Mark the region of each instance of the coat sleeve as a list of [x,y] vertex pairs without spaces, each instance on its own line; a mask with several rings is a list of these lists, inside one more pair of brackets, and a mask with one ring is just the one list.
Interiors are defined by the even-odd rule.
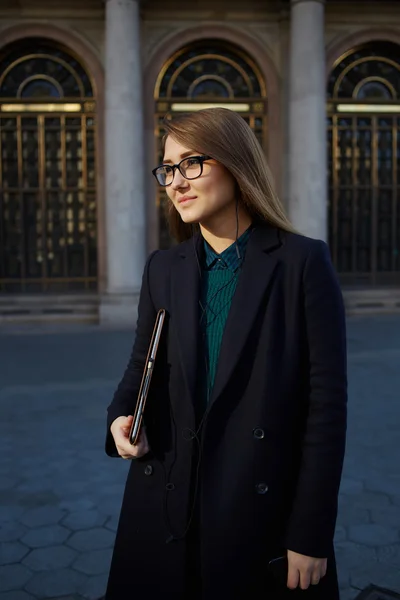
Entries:
[[345,452],[347,417],[347,367],[345,314],[341,290],[331,262],[327,245],[321,241],[313,241],[303,270],[304,309],[309,358],[309,399],[305,433],[302,443],[301,464],[292,509],[286,530],[284,544],[287,549],[309,556],[326,558],[332,551],[337,514],[338,496]]
[[135,404],[139,390],[144,367],[156,317],[156,311],[151,297],[150,286],[150,265],[157,251],[151,254],[146,263],[143,275],[138,307],[138,316],[135,339],[128,364],[121,380],[114,394],[113,399],[108,408],[106,442],[105,447],[106,453],[110,456],[115,457],[119,457],[110,428],[114,420],[120,416],[127,416],[133,414]]

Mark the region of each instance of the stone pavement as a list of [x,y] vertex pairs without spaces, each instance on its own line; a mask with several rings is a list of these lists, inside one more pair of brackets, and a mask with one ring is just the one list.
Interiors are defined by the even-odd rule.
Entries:
[[[105,456],[103,449],[105,429],[105,411],[129,355],[133,333],[101,329],[95,326],[70,326],[58,329],[12,328],[0,330],[0,600],[26,600],[56,598],[63,600],[96,599],[104,593],[117,521],[128,464]],[[349,318],[348,323],[350,392],[348,440],[336,538],[336,545],[342,600],[351,600],[370,583],[400,591],[400,316]]]

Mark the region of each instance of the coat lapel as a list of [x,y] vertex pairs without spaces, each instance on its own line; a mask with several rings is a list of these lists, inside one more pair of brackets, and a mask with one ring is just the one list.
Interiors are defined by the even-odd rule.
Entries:
[[230,378],[235,368],[256,315],[258,308],[272,278],[278,260],[271,251],[281,245],[278,230],[270,226],[262,225],[256,227],[252,233],[248,242],[244,261],[226,323],[221,345],[216,376],[211,398],[211,405],[219,397]]
[[198,343],[199,306],[200,280],[199,267],[197,263],[195,247],[200,265],[203,250],[201,240],[201,235],[197,234],[193,239],[180,246],[174,262],[171,285],[172,293],[172,313],[175,323],[180,353],[180,359],[182,364],[187,386],[193,401],[195,403],[197,370]]

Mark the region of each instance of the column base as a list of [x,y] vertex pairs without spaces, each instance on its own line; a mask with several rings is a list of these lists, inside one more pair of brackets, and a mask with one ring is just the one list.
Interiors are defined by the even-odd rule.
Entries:
[[132,329],[136,328],[137,317],[138,311],[139,293],[130,293],[120,294],[117,293],[113,294],[105,294],[101,296],[99,306],[99,324],[111,326],[126,326]]

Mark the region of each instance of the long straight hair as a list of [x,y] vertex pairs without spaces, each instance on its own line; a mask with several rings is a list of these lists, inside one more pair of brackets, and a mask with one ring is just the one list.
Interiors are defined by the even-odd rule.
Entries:
[[[294,228],[287,217],[283,206],[274,189],[271,173],[263,151],[254,133],[241,116],[232,110],[217,107],[173,116],[167,115],[164,120],[165,135],[162,140],[162,151],[164,152],[166,139],[169,135],[176,141],[186,147],[211,157],[226,167],[235,179],[239,195],[238,199],[254,222],[265,222],[288,232],[295,232]],[[172,202],[169,201],[167,215],[171,234],[179,242],[189,239],[195,230],[192,225],[184,223]]]

